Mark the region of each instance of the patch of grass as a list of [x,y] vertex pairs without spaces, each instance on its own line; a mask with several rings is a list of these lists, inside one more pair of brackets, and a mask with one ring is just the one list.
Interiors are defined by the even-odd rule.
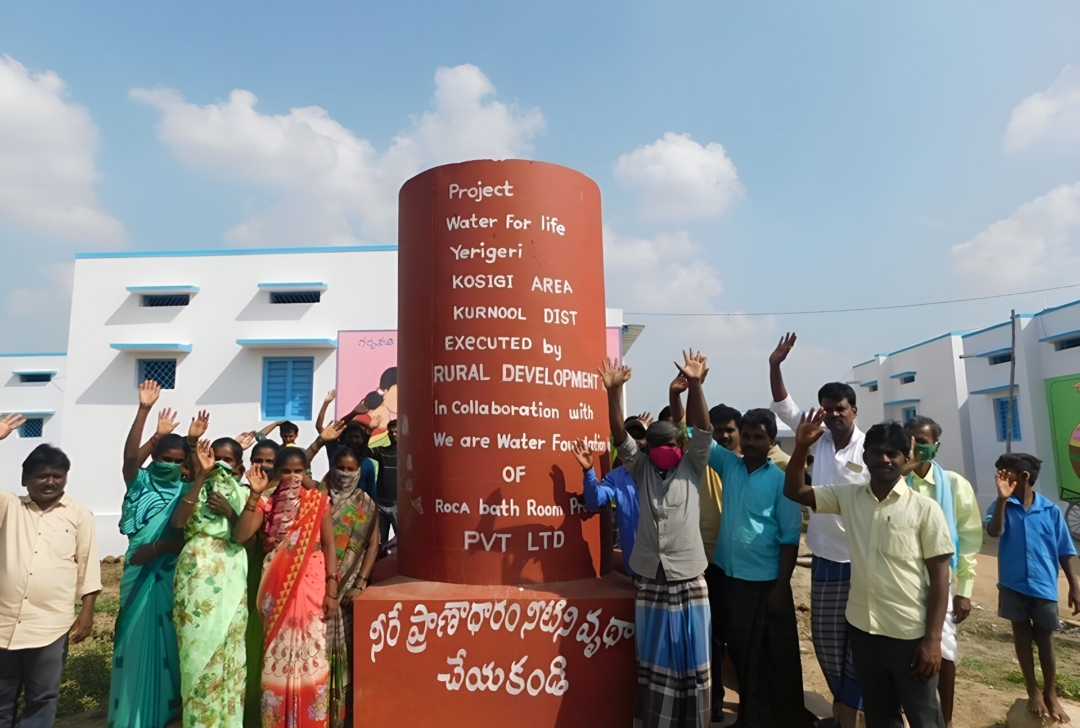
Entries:
[[[960,674],[992,687],[999,688],[1013,688],[1017,686],[1022,690],[1026,688],[1023,674],[1014,663],[991,663],[978,658],[962,656],[960,660]],[[1058,695],[1064,699],[1080,700],[1080,677],[1067,670],[1063,670],[1059,659],[1056,681]],[[1042,678],[1041,671],[1038,667],[1038,658],[1036,649],[1036,679],[1042,688]]]
[[58,705],[58,715],[63,716],[99,709],[107,709],[110,688],[112,656],[113,652],[111,639],[103,639],[104,635],[95,635],[83,643],[71,647],[61,681]]

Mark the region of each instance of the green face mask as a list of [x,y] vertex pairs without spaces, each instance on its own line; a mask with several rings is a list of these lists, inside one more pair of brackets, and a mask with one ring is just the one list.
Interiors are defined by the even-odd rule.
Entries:
[[179,480],[181,473],[181,464],[165,462],[152,462],[148,470],[152,478],[163,481],[174,481]]
[[916,457],[922,462],[932,462],[935,458],[940,446],[938,443],[929,445],[916,443],[914,447]]

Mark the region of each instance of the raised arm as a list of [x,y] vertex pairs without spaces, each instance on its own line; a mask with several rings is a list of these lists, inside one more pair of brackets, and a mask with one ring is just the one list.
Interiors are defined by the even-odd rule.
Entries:
[[157,401],[160,395],[160,386],[154,380],[144,380],[138,388],[139,402],[138,409],[124,445],[122,468],[122,474],[126,485],[134,481],[146,456],[140,458],[140,447],[142,435],[146,421],[153,406]]
[[774,403],[786,401],[789,395],[784,382],[781,367],[794,345],[797,338],[795,334],[789,332],[782,337],[774,351],[770,355],[769,359],[770,369],[770,384]]
[[198,505],[198,498],[205,485],[208,476],[216,465],[214,454],[210,447],[210,441],[205,439],[198,442],[191,457],[194,463],[195,477],[193,482],[174,509],[170,522],[174,528],[181,529],[185,527]]
[[309,464],[313,462],[315,455],[329,442],[336,441],[345,430],[346,424],[346,420],[339,420],[333,422],[319,433],[319,435],[306,450],[307,459]]
[[609,504],[614,497],[615,493],[613,488],[607,485],[610,474],[602,482],[598,482],[594,469],[594,460],[592,452],[588,449],[583,439],[572,442],[572,451],[583,472],[583,492],[585,501],[588,508],[595,511]]
[[265,439],[277,428],[278,428],[283,421],[276,421],[269,424],[257,432],[256,440]]
[[624,422],[622,399],[623,387],[633,374],[630,367],[618,364],[613,360],[607,359],[597,368],[608,396],[609,423],[614,443],[617,447],[623,443],[627,437]]
[[263,515],[257,506],[259,498],[269,488],[269,483],[261,465],[254,465],[246,472],[250,491],[249,497],[238,520],[233,528],[233,540],[237,543],[247,543],[258,531],[261,527],[263,522]]
[[[699,352],[695,353],[691,348],[689,354],[683,352],[684,364],[675,363],[680,372],[680,376],[687,381],[687,408],[686,417],[688,425],[696,429],[711,431],[711,425],[709,421],[708,408],[702,388],[702,382],[707,371],[706,367],[707,359]],[[677,399],[678,395],[672,398]]]
[[785,473],[784,495],[790,500],[816,510],[817,505],[814,487],[805,483],[804,474],[808,452],[824,433],[822,426],[824,419],[824,412],[819,409],[810,411],[804,414],[796,430],[796,444]]
[[321,432],[324,428],[325,418],[327,412],[330,405],[334,400],[336,396],[336,390],[331,390],[326,396],[320,409],[315,422],[317,432]]
[[684,375],[680,372],[673,380],[669,386],[669,407],[671,411],[671,421],[677,424],[682,423],[686,417],[686,413],[684,409],[681,397],[682,393],[688,390],[688,383]]
[[994,539],[1000,537],[1003,531],[1005,510],[1008,499],[1012,496],[1018,485],[1015,474],[1008,471],[999,469],[996,474],[996,483],[998,495],[986,528],[987,534]]
[[18,414],[10,414],[0,418],[0,440],[3,440],[15,430],[22,426],[26,422],[26,418]]

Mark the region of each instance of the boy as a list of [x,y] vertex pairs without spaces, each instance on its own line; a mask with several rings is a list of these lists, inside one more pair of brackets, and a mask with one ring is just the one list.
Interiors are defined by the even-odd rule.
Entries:
[[[1028,711],[1041,719],[1047,717],[1059,722],[1068,722],[1069,718],[1056,695],[1056,665],[1052,634],[1059,627],[1057,578],[1059,562],[1069,583],[1068,604],[1080,615],[1080,583],[1070,561],[1077,554],[1060,509],[1033,489],[1042,463],[1030,454],[1014,453],[1001,456],[996,462],[998,499],[987,509],[986,528],[989,537],[1001,538],[998,555],[999,575],[999,600],[998,615],[1012,623],[1015,650],[1028,690]],[[1032,640],[1037,644],[1044,682],[1044,690],[1040,693],[1036,680],[1032,647]]]
[[[22,728],[44,728],[53,725],[63,667],[69,641],[76,645],[92,632],[95,600],[101,589],[100,568],[96,545],[93,514],[64,493],[71,462],[60,449],[44,444],[37,447],[22,464],[22,481],[29,494],[21,497],[0,491],[0,726],[14,725],[17,700],[21,691],[26,702],[21,721]],[[71,606],[81,600],[81,610],[76,618]],[[0,439],[7,434],[0,427]]]

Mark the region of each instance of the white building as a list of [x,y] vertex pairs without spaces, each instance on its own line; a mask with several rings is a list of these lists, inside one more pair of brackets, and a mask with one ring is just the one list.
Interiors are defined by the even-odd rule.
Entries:
[[[1012,427],[1013,451],[1033,454],[1044,462],[1037,486],[1042,494],[1064,505],[1059,489],[1063,487],[1075,492],[1080,501],[1080,476],[1072,464],[1070,440],[1080,421],[1080,331],[1080,300],[1033,314],[1018,314],[1016,325],[1015,419]],[[980,501],[985,506],[993,499],[995,491],[995,460],[1004,451],[1007,432],[1012,331],[1008,320],[993,326],[966,334],[963,339],[969,396],[968,415]],[[1080,510],[1080,506],[1068,514],[1074,534],[1080,537]]]
[[[127,544],[116,528],[125,488],[120,473],[123,445],[137,409],[139,383],[149,377],[161,383],[163,392],[144,429],[143,440],[153,434],[158,410],[167,407],[178,410],[182,435],[199,409],[211,411],[210,436],[233,436],[285,418],[299,425],[302,444],[316,437],[314,421],[326,392],[338,388],[338,333],[396,331],[397,263],[396,246],[83,254],[76,256],[68,353],[0,356],[0,413],[19,412],[30,418],[25,428],[5,441],[0,453],[3,488],[21,493],[21,461],[42,441],[60,445],[73,461],[68,491],[95,513],[101,554],[122,554]],[[625,354],[643,327],[623,325],[621,310],[607,309],[609,355]]]
[[66,387],[66,356],[62,353],[43,353],[39,354],[0,354],[0,415],[19,413],[27,418],[26,424],[6,439],[0,449],[0,488],[22,495],[26,493],[21,484],[21,464],[33,449],[43,443],[60,444],[64,391]]
[[966,475],[975,471],[967,423],[967,391],[961,334],[948,333],[877,357],[853,367],[858,410],[858,421],[864,431],[874,424],[887,420],[905,422],[916,416],[928,416],[943,428],[942,444],[938,458],[943,467]]
[[[906,420],[915,415],[930,416],[942,425],[944,433],[940,459],[943,466],[963,474],[972,482],[984,510],[996,497],[995,462],[1005,451],[1009,424],[1009,381],[1013,356],[1011,323],[1007,320],[967,333],[950,333],[861,363],[853,368],[859,403],[859,419],[863,427],[884,419]],[[1031,453],[1043,461],[1038,490],[1064,507],[1072,532],[1080,539],[1080,300],[1031,314],[1017,314],[1016,325],[1014,416],[1012,423],[1012,451]]]
[[181,435],[199,409],[211,411],[211,436],[233,436],[285,418],[300,426],[300,442],[309,443],[316,435],[313,422],[325,393],[336,387],[336,349],[339,330],[392,330],[396,329],[397,275],[395,246],[258,250],[246,249],[168,253],[95,253],[76,256],[67,362],[62,443],[72,462],[69,491],[96,514],[101,553],[122,554],[125,544],[116,527],[124,490],[120,472],[123,444],[138,406],[137,385],[148,377],[163,385],[163,393],[145,428],[144,438],[152,435],[158,409],[169,407],[179,411]]

